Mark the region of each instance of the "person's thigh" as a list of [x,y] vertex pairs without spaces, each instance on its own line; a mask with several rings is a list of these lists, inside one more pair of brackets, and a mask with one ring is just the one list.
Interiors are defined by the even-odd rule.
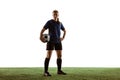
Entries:
[[46,50],[54,50],[55,46],[55,44],[48,42],[46,46]]
[[62,43],[60,42],[61,43],[56,43],[55,46],[55,50],[62,50]]

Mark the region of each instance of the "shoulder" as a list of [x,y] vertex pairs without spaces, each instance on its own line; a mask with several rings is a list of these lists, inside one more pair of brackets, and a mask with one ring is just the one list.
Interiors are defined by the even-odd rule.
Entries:
[[49,25],[51,22],[51,20],[48,20],[46,23],[46,25]]
[[47,23],[48,23],[52,20],[48,20]]
[[48,19],[47,24],[53,23],[53,22],[52,18],[51,20],[49,20]]
[[48,22],[53,22],[53,19],[49,19],[51,20],[48,20]]
[[63,26],[63,23],[61,21],[60,24],[61,25]]

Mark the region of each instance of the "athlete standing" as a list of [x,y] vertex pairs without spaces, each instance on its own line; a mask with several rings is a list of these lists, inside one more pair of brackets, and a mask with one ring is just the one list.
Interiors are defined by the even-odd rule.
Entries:
[[[57,54],[57,68],[58,66],[57,70],[58,68],[57,73],[58,74],[66,75],[66,73],[61,70],[62,62],[62,45],[61,41],[64,40],[66,33],[66,31],[63,25],[59,20],[58,15],[59,17],[59,12],[56,10],[54,10],[53,13],[53,19],[52,19],[48,21],[47,22],[44,26],[40,33],[40,39],[43,43],[44,42],[44,38],[42,37],[44,32],[44,31],[48,29],[50,37],[50,41],[47,42],[46,51],[47,49],[47,55],[44,62],[44,76],[51,76],[51,75],[48,71],[49,62],[52,54],[52,51],[55,50]],[[64,36],[60,37],[61,35],[61,29],[63,31],[63,35]]]

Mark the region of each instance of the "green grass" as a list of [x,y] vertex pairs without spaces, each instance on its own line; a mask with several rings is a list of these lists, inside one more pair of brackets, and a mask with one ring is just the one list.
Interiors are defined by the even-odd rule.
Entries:
[[56,72],[56,68],[49,68],[49,72],[50,72],[52,76],[50,77],[44,77],[43,74],[43,68],[0,68],[0,80],[120,80],[120,68],[76,68],[72,67],[74,68],[63,68],[64,71],[67,72],[67,75],[57,75]]

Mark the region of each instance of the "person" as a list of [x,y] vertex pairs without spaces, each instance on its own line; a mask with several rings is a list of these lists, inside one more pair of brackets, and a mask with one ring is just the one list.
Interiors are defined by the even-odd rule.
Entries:
[[[51,76],[51,75],[48,71],[49,62],[52,54],[52,51],[55,50],[57,54],[57,61],[56,59],[57,65],[57,74],[66,75],[66,73],[61,70],[62,62],[62,41],[64,40],[66,33],[66,31],[63,25],[59,20],[58,15],[59,17],[59,13],[58,10],[54,10],[53,13],[53,19],[52,19],[48,21],[47,22],[44,26],[40,33],[40,39],[42,42],[46,42],[45,41],[43,37],[43,35],[44,31],[48,29],[49,33],[48,33],[50,37],[50,39],[47,43],[46,47],[47,53],[47,55],[44,62],[44,76]],[[61,29],[63,32],[63,36],[61,37],[60,38],[61,34]]]

